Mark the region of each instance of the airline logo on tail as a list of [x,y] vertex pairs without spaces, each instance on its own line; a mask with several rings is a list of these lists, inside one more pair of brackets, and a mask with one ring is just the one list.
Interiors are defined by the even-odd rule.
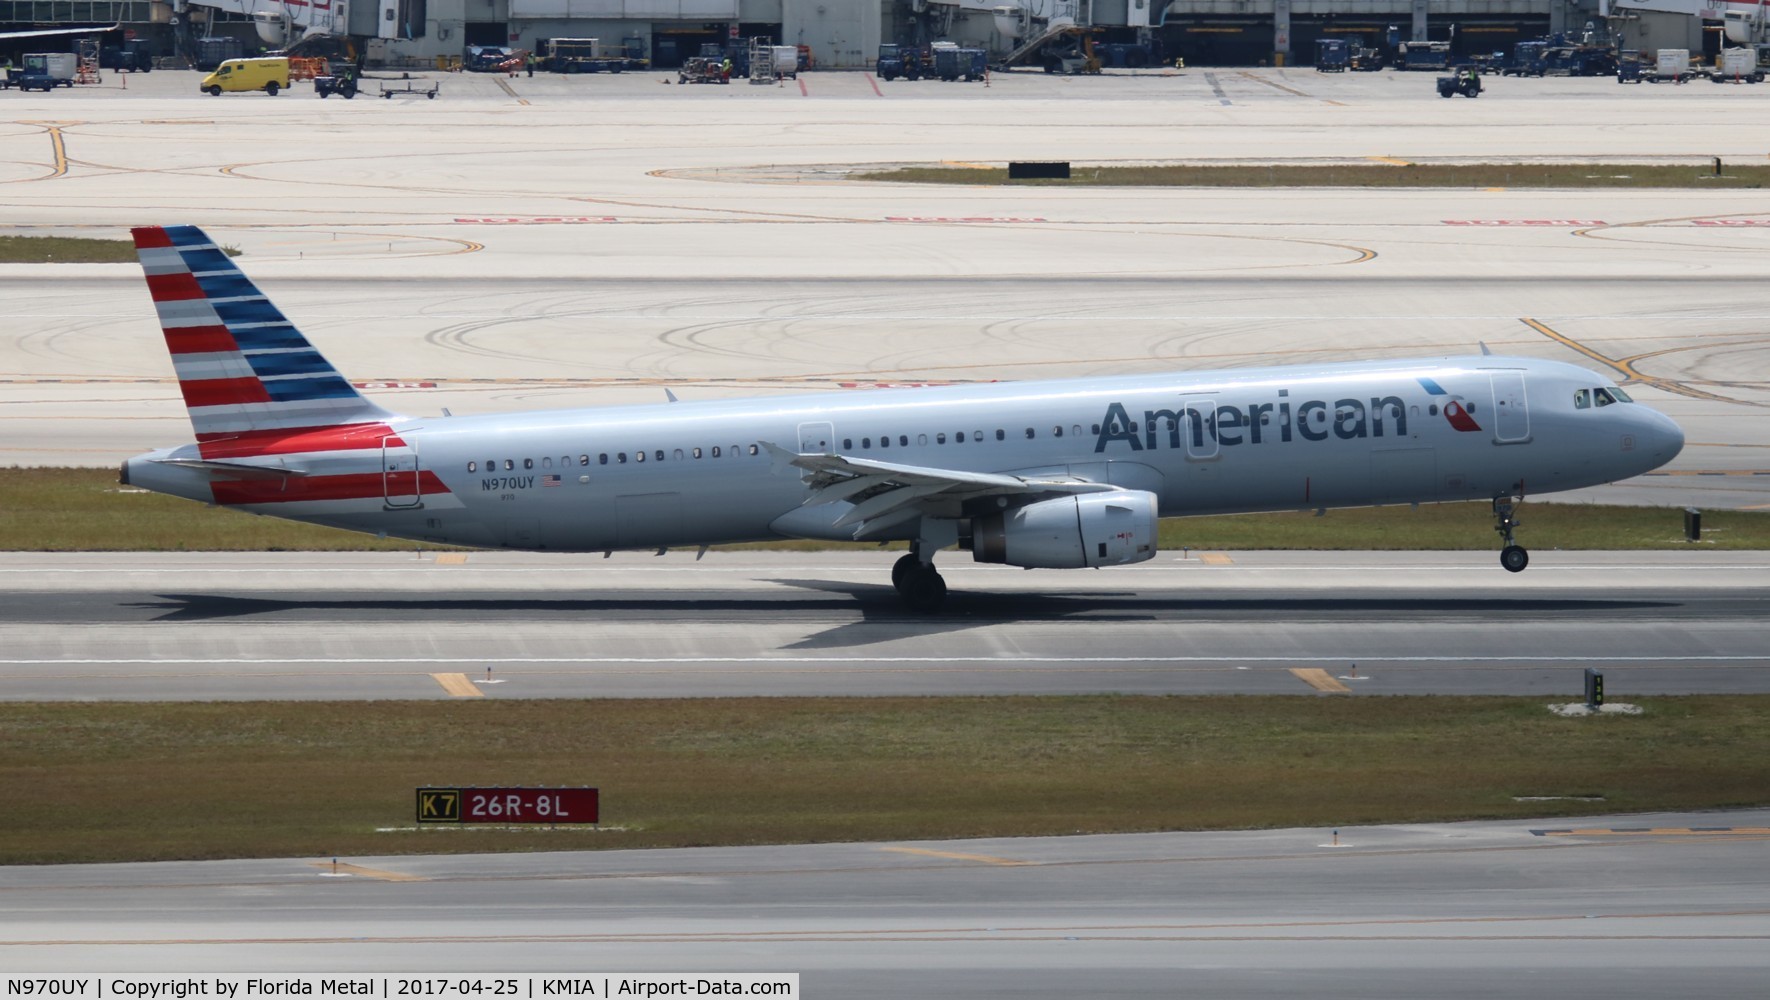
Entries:
[[370,501],[415,505],[422,496],[448,492],[432,472],[418,470],[415,454],[389,423],[402,419],[365,399],[200,229],[190,226],[136,228],[132,231],[197,440],[198,458],[193,464],[209,471],[214,502],[228,504]]
[[1446,401],[1441,405],[1441,410],[1447,420],[1454,429],[1460,432],[1478,432],[1482,429],[1465,407],[1461,397],[1453,397],[1433,379],[1422,377],[1416,379],[1428,393],[1435,397],[1446,397]]

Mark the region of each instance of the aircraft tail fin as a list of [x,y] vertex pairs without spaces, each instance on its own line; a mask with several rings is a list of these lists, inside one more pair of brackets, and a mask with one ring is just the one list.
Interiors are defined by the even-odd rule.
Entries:
[[140,227],[132,231],[198,442],[235,441],[234,453],[249,454],[261,450],[246,441],[268,442],[310,431],[384,422],[397,417],[362,396],[307,340],[209,237],[195,226]]

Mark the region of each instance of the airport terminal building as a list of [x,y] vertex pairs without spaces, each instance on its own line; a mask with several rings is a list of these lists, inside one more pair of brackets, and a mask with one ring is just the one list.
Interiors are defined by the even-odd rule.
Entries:
[[1401,41],[1444,41],[1460,54],[1508,51],[1514,42],[1555,33],[1576,37],[1608,22],[1631,48],[1666,44],[1703,49],[1702,21],[1687,13],[1621,9],[1647,0],[1615,0],[1600,12],[1600,0],[997,0],[575,0],[320,0],[289,7],[280,0],[0,0],[0,25],[13,29],[70,24],[121,24],[165,55],[189,50],[189,38],[230,34],[243,38],[247,53],[276,46],[261,39],[253,21],[305,11],[331,11],[338,32],[364,40],[372,61],[386,65],[434,63],[437,57],[459,56],[468,46],[495,45],[534,50],[549,38],[596,38],[609,48],[642,55],[658,67],[675,67],[710,43],[761,36],[780,44],[803,46],[816,69],[871,69],[880,43],[949,40],[986,49],[999,62],[1024,42],[1028,27],[1068,18],[1100,42],[1134,46],[1123,64],[1135,68],[1182,59],[1193,65],[1309,65],[1320,37],[1346,37],[1392,48]]

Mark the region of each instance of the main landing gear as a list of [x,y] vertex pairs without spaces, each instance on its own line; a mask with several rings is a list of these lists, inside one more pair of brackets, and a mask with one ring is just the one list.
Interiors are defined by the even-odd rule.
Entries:
[[911,552],[898,560],[892,568],[892,583],[910,609],[923,613],[933,613],[941,608],[947,595],[947,588],[944,580],[934,566],[931,559],[924,561],[920,553],[920,546],[912,544]]
[[1501,536],[1505,544],[1500,553],[1500,561],[1503,568],[1512,573],[1522,572],[1528,565],[1529,555],[1526,549],[1515,543],[1513,533],[1520,523],[1515,516],[1515,504],[1511,496],[1495,497],[1492,503],[1492,508],[1495,521],[1495,529]]

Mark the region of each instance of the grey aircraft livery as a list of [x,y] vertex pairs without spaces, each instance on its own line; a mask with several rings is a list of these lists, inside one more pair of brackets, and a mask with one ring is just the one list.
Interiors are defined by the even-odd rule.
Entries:
[[135,240],[197,441],[128,459],[121,479],[138,487],[257,513],[437,543],[572,552],[649,549],[786,538],[909,542],[890,575],[907,605],[934,612],[947,597],[934,554],[956,544],[978,561],[1032,568],[1104,567],[1152,559],[1159,517],[1440,501],[1491,500],[1506,570],[1524,570],[1529,554],[1513,540],[1514,502],[1526,495],[1582,488],[1638,475],[1670,462],[1685,442],[1679,426],[1596,373],[1560,362],[1485,355],[865,391],[841,398],[809,395],[471,416],[411,417],[390,413],[360,395],[199,228],[136,228]]

